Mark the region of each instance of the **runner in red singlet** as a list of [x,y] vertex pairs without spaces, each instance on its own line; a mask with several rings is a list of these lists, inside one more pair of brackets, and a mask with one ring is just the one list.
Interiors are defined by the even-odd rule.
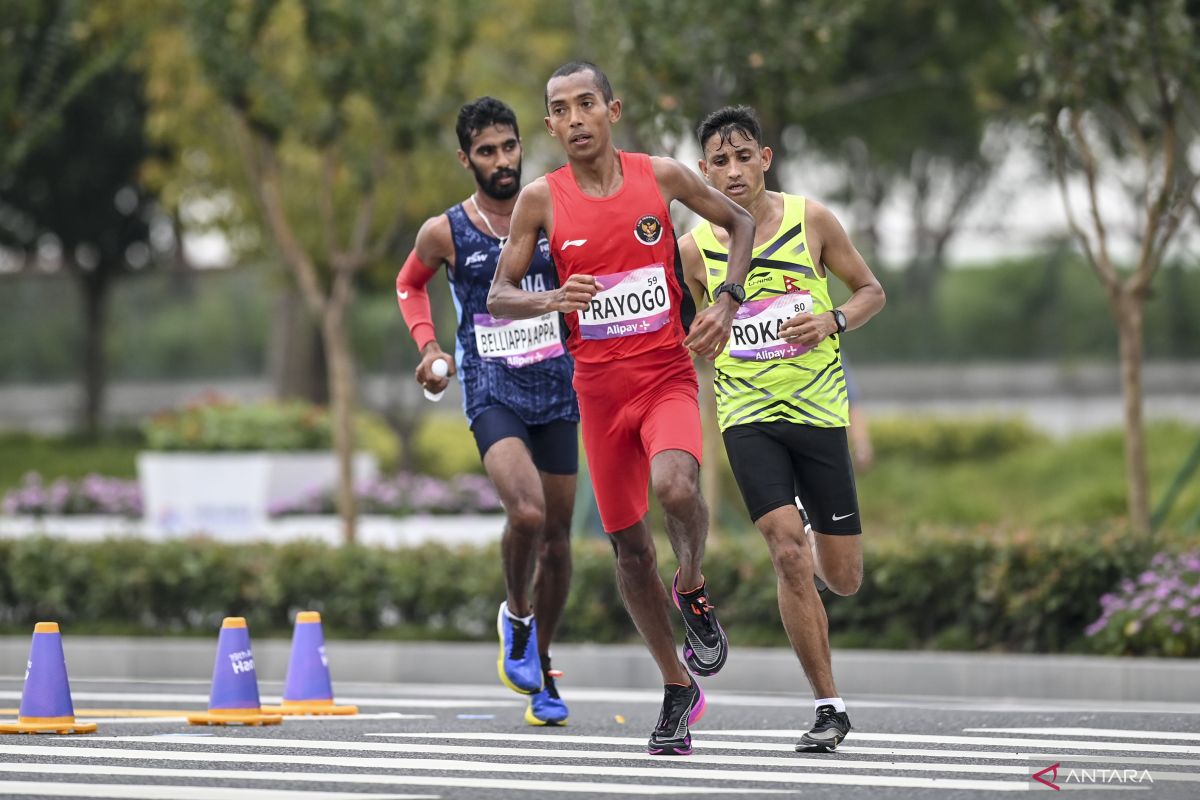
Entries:
[[[566,315],[585,449],[601,518],[615,550],[618,585],[627,608],[662,673],[665,689],[663,708],[648,746],[650,754],[685,755],[691,753],[690,727],[704,712],[704,696],[676,653],[665,588],[657,572],[655,547],[645,522],[648,482],[665,512],[666,530],[680,565],[671,594],[685,621],[684,662],[695,675],[714,675],[725,663],[729,646],[704,583],[701,566],[708,525],[707,509],[698,489],[701,440],[697,377],[687,350],[714,359],[728,340],[732,318],[744,296],[740,283],[747,271],[755,231],[752,217],[678,161],[614,150],[610,129],[622,110],[604,73],[592,63],[572,62],[556,70],[546,85],[547,128],[565,150],[569,164],[527,186],[518,199],[488,300],[489,312],[500,318],[529,318],[554,310]],[[669,212],[671,200],[679,200],[701,216],[731,231],[728,283],[716,292],[716,301],[698,315],[686,290]],[[541,230],[546,232],[560,281],[558,290],[526,292],[521,285]]]

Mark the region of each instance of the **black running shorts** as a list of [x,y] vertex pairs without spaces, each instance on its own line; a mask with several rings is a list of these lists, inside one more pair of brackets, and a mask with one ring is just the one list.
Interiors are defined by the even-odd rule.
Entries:
[[754,422],[732,426],[722,433],[730,464],[752,522],[778,508],[794,504],[797,495],[807,512],[814,531],[824,534],[855,535],[862,531],[854,476],[845,427],[825,428],[786,422]]
[[490,447],[503,438],[514,437],[521,439],[530,451],[535,466],[542,472],[560,475],[575,475],[578,470],[578,423],[566,420],[554,420],[541,425],[526,425],[513,410],[505,406],[493,406],[478,414],[470,426],[482,459]]

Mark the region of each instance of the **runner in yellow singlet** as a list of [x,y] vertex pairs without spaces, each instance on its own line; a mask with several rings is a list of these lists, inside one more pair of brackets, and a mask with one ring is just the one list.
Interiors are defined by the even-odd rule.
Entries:
[[[830,660],[827,618],[813,576],[841,596],[856,593],[862,578],[861,522],[847,438],[848,412],[846,382],[840,355],[841,335],[863,325],[885,305],[884,291],[832,213],[814,200],[765,190],[764,174],[771,166],[772,150],[761,143],[761,128],[752,108],[726,107],[706,117],[697,132],[703,155],[699,168],[712,185],[754,215],[757,230],[750,271],[743,287],[726,281],[728,233],[705,221],[678,242],[687,282],[699,302],[728,293],[740,302],[728,347],[716,360],[715,388],[719,421],[729,460],[751,518],[767,542],[778,579],[778,600],[782,621],[814,693],[817,721],[795,749],[827,753],[836,748],[851,728],[844,704],[835,687]],[[853,291],[848,301],[835,309],[827,289],[830,271]],[[797,495],[816,531],[809,540]]]

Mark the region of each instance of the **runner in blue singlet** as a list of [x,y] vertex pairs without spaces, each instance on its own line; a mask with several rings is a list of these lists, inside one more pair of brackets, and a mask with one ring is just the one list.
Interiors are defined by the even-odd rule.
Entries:
[[[534,725],[561,724],[569,712],[557,693],[548,650],[565,605],[571,572],[569,530],[573,510],[578,460],[578,407],[572,386],[573,364],[564,349],[558,313],[529,320],[496,320],[487,313],[486,300],[520,187],[521,147],[516,116],[506,104],[485,96],[461,108],[457,125],[460,164],[474,174],[476,185],[473,195],[422,225],[413,250],[396,279],[399,306],[422,357],[415,376],[427,390],[442,391],[450,378],[435,375],[431,365],[440,358],[448,362],[450,375],[458,374],[463,391],[463,406],[485,468],[498,491],[507,514],[501,546],[507,593],[496,620],[501,645],[497,668],[501,681],[514,690],[531,696],[525,719]],[[442,351],[436,339],[426,286],[444,263],[452,290],[458,321],[454,358]],[[526,280],[533,291],[558,286],[546,239],[542,240]]]

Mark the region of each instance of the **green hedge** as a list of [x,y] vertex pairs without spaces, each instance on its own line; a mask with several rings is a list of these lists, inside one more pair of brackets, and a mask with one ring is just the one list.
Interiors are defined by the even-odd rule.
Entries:
[[[12,632],[28,631],[37,620],[58,620],[69,632],[212,635],[224,615],[245,615],[257,634],[286,635],[295,611],[320,609],[330,636],[487,640],[503,588],[497,547],[457,548],[430,545],[400,551],[351,546],[335,548],[313,543],[232,545],[194,539],[152,544],[123,538],[94,544],[38,538],[0,542],[0,622]],[[835,645],[856,647],[986,649],[1026,652],[1113,652],[1112,641],[1094,642],[1083,631],[1101,615],[1100,597],[1145,568],[1151,554],[1121,530],[1072,529],[1018,531],[938,529],[868,541],[863,589],[852,598],[825,596]],[[764,545],[754,536],[711,541],[704,570],[735,644],[787,646],[775,604],[776,582]],[[611,550],[604,540],[589,538],[575,542],[573,586],[559,637],[565,641],[618,642],[637,638],[615,588]],[[1145,633],[1124,652],[1142,649],[1196,656],[1195,649],[1145,642]],[[659,545],[665,580],[674,569],[667,544]]]

